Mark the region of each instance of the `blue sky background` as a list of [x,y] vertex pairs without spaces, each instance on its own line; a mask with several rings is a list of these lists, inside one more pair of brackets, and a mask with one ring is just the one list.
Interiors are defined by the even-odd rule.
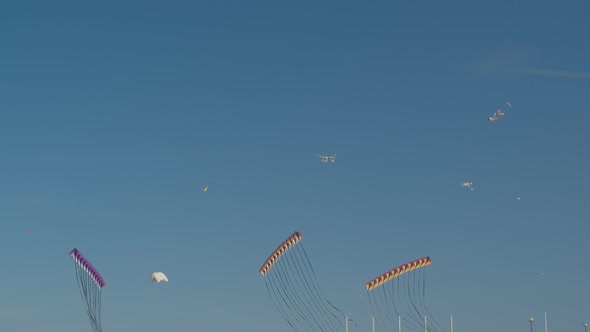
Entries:
[[[270,301],[258,269],[276,246],[297,230],[304,234],[303,241],[326,297],[360,324],[350,331],[370,331],[370,308],[357,296],[364,293],[364,283],[398,264],[428,255],[434,260],[427,273],[427,300],[431,312],[443,323],[453,314],[456,331],[529,331],[528,316],[537,317],[536,330],[542,329],[543,310],[548,310],[550,331],[583,331],[582,322],[590,320],[589,208],[590,76],[590,3],[576,1],[125,1],[4,1],[0,13],[0,145],[2,149],[0,203],[3,280],[0,299],[0,330],[13,332],[90,331],[68,253],[75,246],[99,269],[108,284],[103,291],[103,328],[105,332],[194,331],[282,332],[291,330]],[[168,274],[169,284],[153,284],[149,276],[156,270]],[[505,109],[506,117],[492,124],[486,120],[498,106]],[[321,164],[315,154],[339,154],[335,164]],[[474,181],[474,192],[458,186],[463,181]],[[207,193],[199,191],[207,182],[215,182]]]

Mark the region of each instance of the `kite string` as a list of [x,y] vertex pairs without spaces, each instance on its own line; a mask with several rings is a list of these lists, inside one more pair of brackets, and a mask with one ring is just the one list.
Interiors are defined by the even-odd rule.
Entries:
[[[278,296],[276,295],[275,290],[273,286],[269,286],[269,278],[268,274],[264,277],[266,288],[269,295],[275,304],[275,306],[279,312],[285,319],[289,325],[293,328],[294,331],[298,331],[297,330],[289,318],[280,304],[278,300]],[[271,294],[271,287],[273,290],[273,294]]]
[[[307,273],[306,276],[309,276],[314,289],[318,298],[323,299],[320,288],[318,283],[316,274],[305,250],[300,242],[296,249],[299,251],[299,256],[302,261]],[[339,324],[342,329],[343,326],[341,319],[326,307],[325,303],[322,303],[323,310],[332,315]],[[344,319],[344,316],[341,316],[342,320]]]
[[277,292],[280,294],[280,297],[284,303],[292,317],[293,320],[305,329],[309,331],[305,326],[300,319],[301,315],[297,312],[297,316],[296,314],[293,301],[287,293],[286,288],[283,282],[282,278],[280,274],[275,269],[272,273],[267,274],[273,279],[271,279],[276,287]]
[[[320,323],[318,319],[323,319],[325,325],[326,321],[329,323],[329,317],[322,311],[321,304],[321,299],[318,299],[313,293],[307,281],[308,278],[304,275],[302,269],[297,269],[298,263],[295,257],[292,257],[297,255],[296,251],[290,252],[285,255],[284,260],[288,266],[290,274],[295,280],[295,283],[301,291],[302,295],[305,295],[306,301],[310,308],[307,308],[316,323],[320,329],[322,328]],[[316,320],[316,316],[311,312],[314,312],[318,315]]]
[[423,275],[423,288],[424,308],[425,310],[431,318],[434,323],[435,324],[441,329],[446,332],[446,328],[445,328],[440,324],[438,322],[435,318],[430,312],[427,306],[426,305],[425,293],[426,281],[426,269],[425,269],[422,271]]
[[[288,289],[292,296],[289,297],[292,299],[293,306],[297,308],[297,312],[302,319],[307,323],[313,331],[313,325],[310,321],[309,316],[311,316],[311,320],[323,331],[323,329],[315,317],[312,313],[308,306],[309,300],[305,301],[302,299],[298,291],[295,286],[291,281],[292,277],[296,279],[296,274],[292,271],[289,260],[289,253],[286,253],[283,257],[283,259],[275,264],[275,270],[280,276],[282,284],[285,288],[285,293]],[[303,307],[306,312],[300,308]]]

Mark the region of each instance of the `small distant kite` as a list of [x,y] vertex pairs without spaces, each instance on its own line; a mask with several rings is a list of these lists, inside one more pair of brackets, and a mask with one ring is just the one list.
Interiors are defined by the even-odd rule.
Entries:
[[30,235],[31,234],[31,230],[29,229],[27,229],[26,232],[27,235]]
[[204,192],[206,192],[208,190],[209,186],[213,184],[214,183],[208,183],[208,184],[204,186],[201,190]]
[[522,197],[518,197],[516,198],[518,201],[522,200]]
[[316,156],[320,157],[321,162],[326,163],[331,163],[335,162],[336,156],[336,154],[329,156],[325,156],[316,154]]
[[498,120],[504,117],[505,116],[501,109],[499,108],[497,108],[497,109],[493,116],[492,117],[488,117],[488,120],[493,122],[494,121]]
[[473,186],[473,183],[471,182],[464,182],[460,184],[462,188],[463,187],[467,187],[471,189],[469,190],[474,190],[472,186]]
[[511,103],[507,101],[506,104],[510,107],[512,107]]
[[164,281],[168,282],[168,279],[164,273],[160,272],[154,272],[151,277],[154,282],[158,282]]

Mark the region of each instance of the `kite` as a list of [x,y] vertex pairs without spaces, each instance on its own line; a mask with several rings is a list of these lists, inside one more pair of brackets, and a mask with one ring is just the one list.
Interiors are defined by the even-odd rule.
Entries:
[[154,282],[158,282],[164,281],[168,282],[168,279],[164,273],[160,272],[154,272],[151,277]]
[[471,189],[469,190],[474,190],[472,186],[473,186],[473,183],[471,182],[464,182],[460,184],[462,188],[463,187],[467,187]]
[[31,230],[29,229],[27,229],[26,232],[27,235],[30,235],[31,234]]
[[497,109],[493,116],[492,117],[488,117],[488,120],[493,122],[494,121],[498,120],[504,117],[504,114],[500,108],[497,108]]
[[316,156],[320,157],[321,162],[326,163],[334,163],[336,158],[336,154],[329,156],[327,156],[316,154]]
[[345,320],[345,316],[342,312],[323,297],[313,268],[301,243],[303,234],[295,232],[272,253],[259,270],[260,274],[264,277],[267,290],[277,309],[293,330],[297,332],[304,330],[309,332],[313,331],[330,332],[342,331],[344,327],[341,321]]
[[214,183],[208,183],[208,184],[204,186],[201,190],[204,192],[206,192],[208,190],[209,186],[213,184]]
[[406,263],[386,272],[370,281],[365,284],[367,291],[368,301],[372,312],[378,326],[385,331],[395,331],[403,320],[406,325],[405,330],[420,331],[424,330],[425,323],[424,318],[428,316],[428,321],[433,321],[435,324],[428,324],[428,330],[434,332],[444,330],[436,321],[432,316],[426,305],[425,296],[425,267],[433,263],[429,257],[424,257]]
[[510,107],[512,107],[511,103],[507,101],[506,104]]
[[85,303],[88,317],[89,317],[91,324],[92,332],[102,332],[101,323],[101,290],[106,285],[104,280],[100,274],[92,264],[75,248],[68,254],[75,262],[75,271],[81,296]]

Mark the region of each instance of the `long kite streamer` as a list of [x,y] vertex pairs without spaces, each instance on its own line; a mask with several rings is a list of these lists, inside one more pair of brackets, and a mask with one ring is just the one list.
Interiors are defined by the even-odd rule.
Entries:
[[100,274],[92,264],[75,248],[68,254],[75,262],[75,270],[80,292],[86,306],[88,316],[90,320],[91,326],[93,332],[102,332],[101,321],[101,289],[106,285],[104,280]]
[[429,257],[423,257],[396,267],[384,273],[365,284],[368,294],[369,305],[373,314],[376,318],[377,327],[386,331],[395,331],[401,319],[404,323],[404,330],[417,331],[424,331],[424,317],[428,317],[429,322],[428,327],[429,331],[437,332],[445,331],[432,316],[426,305],[425,296],[425,267],[433,263]]
[[260,268],[259,273],[264,276],[267,290],[277,309],[294,331],[323,332],[333,331],[331,332],[341,331],[343,327],[344,314],[327,300],[323,298],[314,270],[301,243],[303,234],[295,232],[275,250]]

